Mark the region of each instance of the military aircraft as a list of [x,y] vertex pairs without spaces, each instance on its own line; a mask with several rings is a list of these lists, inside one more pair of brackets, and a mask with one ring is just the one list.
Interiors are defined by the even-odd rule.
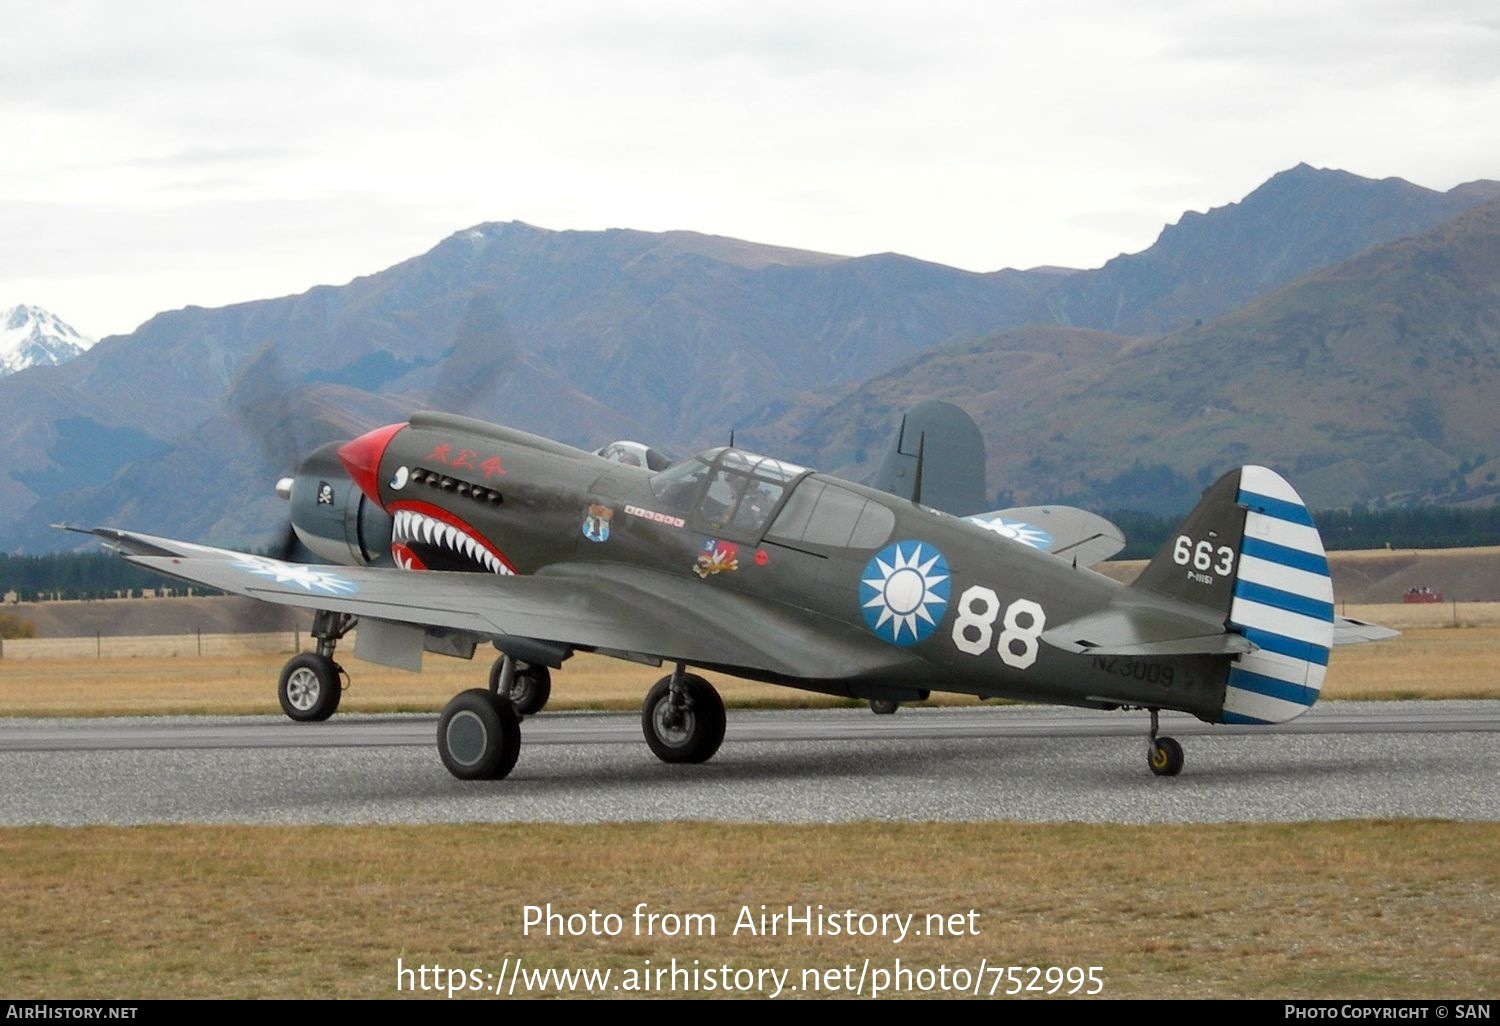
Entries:
[[[924,400],[902,415],[869,486],[970,520],[1000,534],[1092,567],[1124,547],[1124,537],[1116,526],[1092,513],[1061,505],[985,510],[985,445],[979,428],[964,410],[943,400]],[[314,452],[293,477],[279,480],[276,492],[291,503],[287,534],[275,550],[299,562],[317,562],[319,558],[345,564],[390,566],[391,518],[354,486],[336,455],[342,443],[334,443]],[[550,667],[516,660],[509,668],[507,694],[522,717],[540,713],[552,696]],[[279,697],[282,710],[293,720],[322,720],[333,712],[317,699],[317,677],[303,666],[280,681]],[[660,471],[676,462],[665,453],[639,442],[621,439],[593,451],[605,460]],[[893,698],[871,698],[868,704],[876,714],[894,714],[902,703]],[[495,691],[507,669],[503,652],[490,666],[489,687]]]
[[1136,581],[1127,586],[986,523],[941,513],[919,502],[922,459],[919,440],[913,498],[902,498],[729,445],[659,468],[618,461],[518,430],[449,414],[423,413],[314,454],[299,471],[304,519],[297,528],[330,563],[304,564],[106,528],[93,531],[133,563],[225,591],[314,610],[317,651],[293,656],[281,675],[282,706],[316,720],[333,713],[342,689],[334,648],[357,621],[355,655],[378,663],[419,670],[424,651],[471,657],[482,641],[506,653],[490,686],[461,692],[438,718],[437,747],[444,766],[461,779],[503,779],[516,764],[522,718],[507,697],[520,666],[557,669],[576,651],[595,652],[672,670],[648,689],[642,711],[644,740],[663,762],[696,763],[712,758],[723,740],[727,715],[718,692],[692,668],[865,700],[919,700],[936,691],[1149,713],[1148,765],[1159,776],[1181,772],[1183,748],[1159,732],[1159,710],[1180,710],[1212,723],[1274,724],[1302,714],[1317,700],[1332,644],[1389,635],[1336,620],[1324,549],[1303,501],[1286,481],[1266,467],[1244,466],[1216,482]]

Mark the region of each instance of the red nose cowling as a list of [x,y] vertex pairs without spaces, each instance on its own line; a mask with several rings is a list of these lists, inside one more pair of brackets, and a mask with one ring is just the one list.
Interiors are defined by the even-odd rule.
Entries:
[[408,425],[404,422],[386,426],[370,431],[338,448],[337,455],[354,482],[369,499],[383,508],[379,494],[379,467],[385,451],[391,439]]

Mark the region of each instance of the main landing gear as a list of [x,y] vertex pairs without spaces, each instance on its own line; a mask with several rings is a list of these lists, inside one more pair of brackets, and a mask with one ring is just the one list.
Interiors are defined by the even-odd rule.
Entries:
[[336,643],[357,623],[357,617],[319,610],[315,614],[312,634],[317,642],[316,652],[295,654],[283,667],[278,684],[278,697],[283,712],[294,721],[315,722],[328,719],[338,708],[346,676],[341,666],[333,660]]
[[507,695],[519,714],[523,716],[529,716],[541,712],[549,700],[551,689],[550,672],[547,666],[529,664],[513,659],[508,685],[504,681],[508,657],[502,654],[493,663],[490,671],[489,688],[492,693]]
[[459,694],[447,704],[440,717],[437,730],[437,745],[441,760],[453,776],[466,780],[498,780],[508,775],[516,763],[521,743],[520,717],[510,699],[485,689],[472,689]]
[[696,675],[685,673],[683,664],[678,664],[672,674],[659,680],[647,694],[642,711],[642,727],[647,744],[658,758],[667,763],[699,763],[707,761],[716,753],[724,738],[726,727],[725,708],[721,697],[708,681]]
[[1158,737],[1159,723],[1159,709],[1150,708],[1151,725],[1147,754],[1148,764],[1154,775],[1171,777],[1178,775],[1182,770],[1184,762],[1184,753],[1181,744],[1171,737]]
[[[521,743],[521,716],[515,703],[507,697],[517,676],[539,668],[526,667],[504,656],[492,676],[492,689],[473,689],[460,693],[447,704],[438,720],[437,745],[442,764],[456,777],[466,780],[495,780],[504,778],[515,767]],[[672,674],[654,684],[643,703],[642,725],[646,743],[660,760],[671,763],[701,763],[711,758],[722,744],[726,727],[725,707],[719,693],[702,677],[687,673],[679,663]]]
[[539,709],[550,693],[550,677],[545,667],[532,668],[503,653],[492,666],[489,689],[473,689],[460,693],[447,704],[440,716],[437,731],[437,745],[441,761],[456,778],[468,780],[499,780],[508,775],[516,763],[521,743],[520,726],[523,710],[514,697],[519,692],[523,700],[538,695],[536,682],[541,681],[540,702],[526,711]]

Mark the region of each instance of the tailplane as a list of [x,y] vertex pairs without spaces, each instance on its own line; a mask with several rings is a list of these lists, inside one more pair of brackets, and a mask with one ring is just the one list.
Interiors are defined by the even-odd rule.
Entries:
[[1270,723],[1287,721],[1310,709],[1320,693],[1334,634],[1333,592],[1323,545],[1303,500],[1283,478],[1265,467],[1245,466],[1217,481],[1131,587],[1214,613],[1230,632],[1241,635],[1256,648],[1233,658],[1221,716],[1225,723]]

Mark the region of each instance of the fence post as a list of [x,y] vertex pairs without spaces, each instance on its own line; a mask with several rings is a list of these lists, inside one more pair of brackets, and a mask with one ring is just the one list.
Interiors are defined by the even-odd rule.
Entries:
[[96,629],[96,659],[102,659],[102,645],[101,632]]
[[202,658],[202,636],[201,623],[197,629],[197,653],[198,657]]

